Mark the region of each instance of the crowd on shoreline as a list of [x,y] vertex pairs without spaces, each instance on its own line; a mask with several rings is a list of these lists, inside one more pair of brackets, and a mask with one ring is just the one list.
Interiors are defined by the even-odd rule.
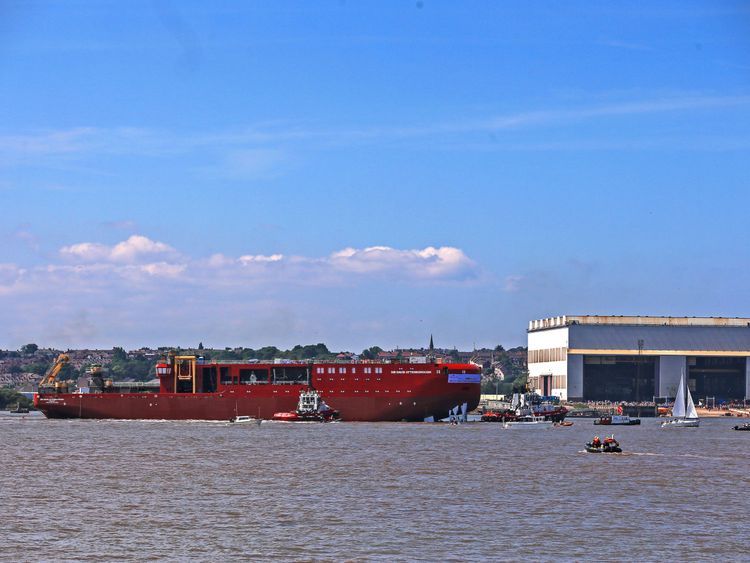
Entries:
[[[626,407],[653,407],[670,405],[672,403],[656,403],[652,401],[628,402],[630,401],[585,401],[587,402],[575,404],[584,404],[586,408],[599,409],[615,409],[619,406]],[[747,401],[737,400],[725,401],[718,402],[714,405],[705,405],[702,400],[697,402],[696,407],[711,410],[746,409],[750,407]]]

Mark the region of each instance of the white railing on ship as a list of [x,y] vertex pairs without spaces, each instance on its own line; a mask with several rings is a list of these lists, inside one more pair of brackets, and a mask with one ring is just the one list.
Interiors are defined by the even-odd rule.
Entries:
[[158,380],[148,382],[138,382],[116,381],[112,382],[112,387],[120,387],[141,388],[146,387],[150,388],[159,387],[160,384]]
[[[263,360],[257,359],[235,360],[206,360],[197,359],[198,365],[225,365],[262,364],[271,364],[279,366],[290,365],[332,364],[362,364],[366,365],[385,364],[407,364],[420,365],[420,363],[410,362],[406,359],[399,360],[395,359],[367,360],[366,359],[354,360],[335,359],[329,360],[285,360],[275,359]],[[427,361],[426,363],[436,363]]]
[[[307,385],[309,381],[305,380],[301,380],[299,381],[273,381],[269,383],[268,381],[244,382],[239,382],[238,385],[267,385],[269,384],[274,385]],[[229,381],[222,381],[221,384],[224,385],[237,385]]]
[[262,363],[263,364],[271,364],[279,366],[290,365],[305,365],[312,364],[312,361],[304,360],[290,360],[278,363],[273,360],[268,360],[249,359],[245,360],[199,360],[196,362],[200,365],[245,365]]

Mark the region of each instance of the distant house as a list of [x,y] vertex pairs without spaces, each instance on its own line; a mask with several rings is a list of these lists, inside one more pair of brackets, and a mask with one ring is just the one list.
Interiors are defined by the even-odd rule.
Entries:
[[377,360],[388,361],[397,359],[399,356],[399,352],[393,351],[381,351],[377,353]]

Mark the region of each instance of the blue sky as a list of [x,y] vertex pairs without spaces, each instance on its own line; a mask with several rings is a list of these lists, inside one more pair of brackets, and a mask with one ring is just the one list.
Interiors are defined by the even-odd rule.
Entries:
[[527,321],[557,314],[620,314],[749,316],[750,2],[577,3],[475,2],[367,2],[349,1],[208,3],[189,2],[5,3],[0,8],[0,234],[0,348],[17,348],[27,342],[56,347],[172,345],[258,346],[324,342],[334,349],[425,345],[433,333],[436,346],[524,345]]

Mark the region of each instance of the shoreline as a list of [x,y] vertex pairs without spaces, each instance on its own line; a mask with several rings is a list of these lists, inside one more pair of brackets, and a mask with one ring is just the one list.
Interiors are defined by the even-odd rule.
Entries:
[[750,417],[750,409],[739,409],[735,408],[725,409],[717,409],[695,408],[700,418],[719,418],[723,417],[730,418],[746,418]]

